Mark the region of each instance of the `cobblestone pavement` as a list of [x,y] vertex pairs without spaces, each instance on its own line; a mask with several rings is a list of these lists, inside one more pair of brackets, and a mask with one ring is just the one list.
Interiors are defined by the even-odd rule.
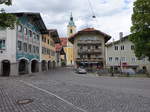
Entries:
[[[89,74],[77,74],[73,72],[71,68],[60,68],[58,69],[49,71],[49,72],[40,73],[22,76],[16,77],[0,77],[0,112],[150,112],[150,79],[142,78],[128,78],[96,77]],[[34,101],[27,104],[17,104],[17,100],[31,99]]]

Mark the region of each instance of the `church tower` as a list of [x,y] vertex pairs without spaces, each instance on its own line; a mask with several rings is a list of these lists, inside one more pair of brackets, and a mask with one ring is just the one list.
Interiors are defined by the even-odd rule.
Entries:
[[[72,43],[68,41],[68,38],[67,40],[67,49],[66,53],[67,59],[67,65],[72,66],[70,65],[74,65],[74,58],[73,45]],[[76,26],[73,19],[72,12],[70,18],[68,25],[67,26],[67,38],[71,37],[70,36],[76,33]]]
[[69,23],[67,27],[67,36],[69,37],[75,33],[76,33],[76,27],[73,19],[72,12],[71,14]]

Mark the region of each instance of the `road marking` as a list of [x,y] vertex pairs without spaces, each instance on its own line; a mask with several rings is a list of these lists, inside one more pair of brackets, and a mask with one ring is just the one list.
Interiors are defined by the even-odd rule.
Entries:
[[36,86],[32,84],[22,80],[19,81],[23,83],[25,84],[26,84],[26,85],[39,90],[48,94],[54,96],[60,100],[64,102],[77,109],[83,112],[89,112],[85,110],[77,106],[76,106],[70,102],[62,98],[57,95],[50,92],[46,90]]

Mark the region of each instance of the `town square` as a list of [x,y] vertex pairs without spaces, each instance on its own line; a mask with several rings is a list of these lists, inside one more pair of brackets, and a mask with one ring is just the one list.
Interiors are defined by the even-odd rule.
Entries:
[[14,0],[0,0],[0,112],[150,112],[150,30],[150,0],[94,0],[96,1],[88,0],[72,0],[68,1],[62,0],[28,1],[24,0],[20,1]]

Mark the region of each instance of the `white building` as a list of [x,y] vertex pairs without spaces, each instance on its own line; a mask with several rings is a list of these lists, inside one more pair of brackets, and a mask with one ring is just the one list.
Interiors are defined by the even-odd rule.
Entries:
[[36,72],[40,71],[40,67],[41,47],[41,35],[46,33],[47,31],[46,27],[39,13],[14,13],[16,16],[19,23],[15,25],[15,29],[11,30],[11,29],[2,30],[1,28],[0,33],[0,75],[5,76],[31,73],[32,72]]
[[106,45],[106,66],[109,68],[113,68],[118,69],[122,68],[123,69],[128,68],[132,68],[136,70],[143,69],[147,69],[148,71],[150,70],[149,66],[150,68],[150,63],[147,58],[144,58],[140,60],[137,59],[134,52],[134,45],[128,38],[128,36],[127,36],[125,37],[124,37],[117,41],[110,43]]

